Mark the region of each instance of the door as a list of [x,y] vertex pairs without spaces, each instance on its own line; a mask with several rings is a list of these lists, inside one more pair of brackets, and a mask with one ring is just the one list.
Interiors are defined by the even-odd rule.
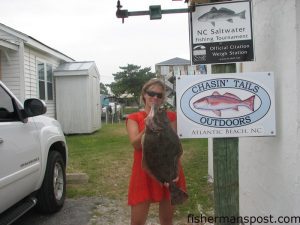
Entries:
[[38,136],[33,119],[29,119],[26,123],[21,122],[18,113],[20,107],[10,94],[2,87],[0,82],[0,200],[0,213],[6,208],[23,198],[34,190],[35,186],[36,186],[40,171],[40,146]]

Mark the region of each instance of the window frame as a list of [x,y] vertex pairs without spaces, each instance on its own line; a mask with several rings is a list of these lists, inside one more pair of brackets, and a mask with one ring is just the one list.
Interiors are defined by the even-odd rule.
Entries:
[[160,68],[161,72],[161,76],[162,75],[166,76],[167,75],[170,73],[170,66],[161,66]]
[[[50,63],[43,60],[38,59],[36,64],[37,72],[36,71],[37,77],[37,88],[38,98],[42,100],[49,101],[53,101],[54,99],[54,86],[53,69],[53,65]],[[39,69],[39,65],[42,65],[43,67],[43,79],[44,80],[40,79]],[[43,82],[43,92],[44,96],[41,97],[40,82]],[[49,100],[49,95],[48,84],[51,84],[51,89],[52,97],[51,95]],[[48,73],[48,68],[50,68],[51,73]],[[49,80],[50,74],[51,76],[51,80]],[[45,98],[42,98],[43,97]]]
[[173,71],[175,76],[178,75],[182,75],[184,72],[184,66],[180,65],[176,65],[174,66],[173,67]]

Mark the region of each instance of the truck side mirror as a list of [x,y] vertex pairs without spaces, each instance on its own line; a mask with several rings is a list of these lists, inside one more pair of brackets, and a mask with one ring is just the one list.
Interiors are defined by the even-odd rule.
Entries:
[[46,104],[42,101],[38,99],[32,98],[30,99],[26,99],[24,103],[24,110],[26,114],[27,117],[32,117],[44,114],[47,110]]

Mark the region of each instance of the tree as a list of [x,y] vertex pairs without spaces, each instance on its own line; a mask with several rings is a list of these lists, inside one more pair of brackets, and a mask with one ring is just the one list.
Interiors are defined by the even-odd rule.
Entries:
[[107,87],[105,87],[109,85],[106,85],[101,82],[100,83],[100,94],[104,95],[108,95],[109,94],[108,91]]
[[141,89],[145,82],[155,77],[155,73],[151,73],[151,67],[140,68],[142,67],[140,66],[135,65],[131,64],[126,65],[128,66],[122,67],[118,67],[123,71],[113,74],[115,82],[113,82],[109,85],[116,98],[125,93],[133,95],[136,102],[139,106],[139,98],[141,91]]

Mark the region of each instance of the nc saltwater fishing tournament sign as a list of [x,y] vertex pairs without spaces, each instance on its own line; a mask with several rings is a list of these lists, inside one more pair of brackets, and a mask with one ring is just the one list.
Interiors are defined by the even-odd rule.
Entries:
[[255,73],[243,73],[204,75],[182,75],[176,77],[177,109],[177,127],[179,138],[197,138],[220,137],[234,137],[257,136],[272,136],[276,135],[275,113],[274,86],[274,80],[273,73],[269,72],[259,72]]
[[192,64],[203,64],[222,63],[235,62],[254,61],[253,41],[252,26],[251,1],[235,1],[233,2],[219,3],[196,5],[195,12],[191,13],[190,19],[191,45],[191,52]]

